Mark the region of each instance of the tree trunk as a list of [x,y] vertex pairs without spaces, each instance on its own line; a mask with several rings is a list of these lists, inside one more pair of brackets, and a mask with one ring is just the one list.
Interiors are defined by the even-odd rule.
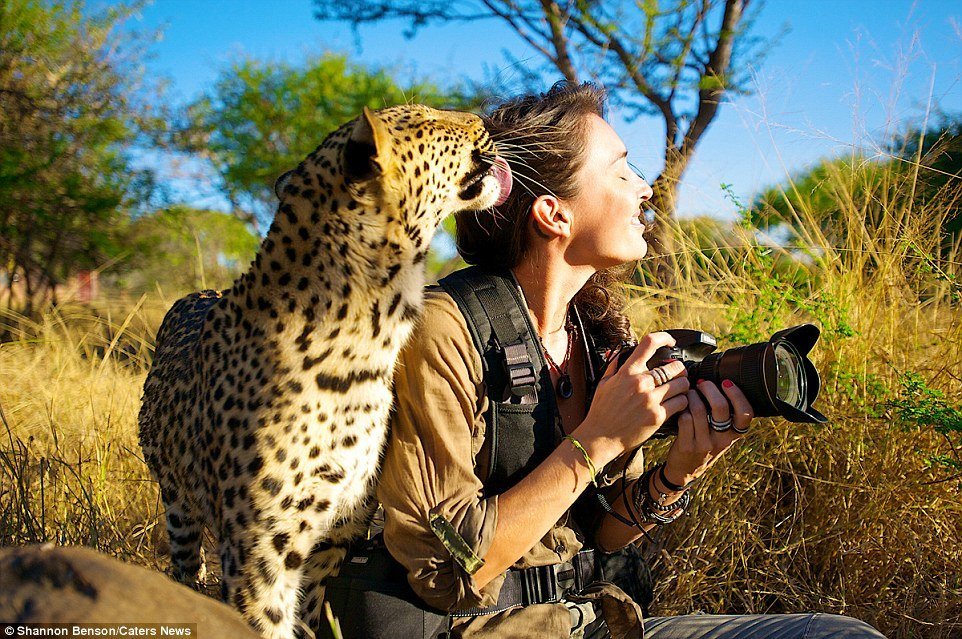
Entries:
[[662,224],[658,224],[652,234],[653,254],[654,262],[651,266],[651,270],[660,286],[671,289],[677,281],[678,272],[675,242],[675,217],[678,186],[697,145],[715,118],[726,88],[725,82],[729,69],[738,26],[742,19],[747,0],[726,0],[719,37],[715,48],[711,53],[701,81],[709,81],[699,90],[697,110],[693,119],[680,141],[677,117],[666,100],[660,103],[666,126],[665,168],[652,185],[653,190],[652,205],[661,217]]
[[23,313],[27,318],[32,317],[33,313],[34,299],[34,295],[33,284],[29,268],[25,267],[23,270],[24,290],[24,309]]

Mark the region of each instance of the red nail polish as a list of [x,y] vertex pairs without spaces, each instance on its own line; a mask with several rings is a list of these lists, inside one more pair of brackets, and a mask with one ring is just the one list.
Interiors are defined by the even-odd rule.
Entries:
[[734,386],[733,382],[729,380],[724,380],[721,385],[725,388],[730,388]]
[[698,379],[696,382],[696,386],[699,385],[700,385],[706,381],[703,379]]

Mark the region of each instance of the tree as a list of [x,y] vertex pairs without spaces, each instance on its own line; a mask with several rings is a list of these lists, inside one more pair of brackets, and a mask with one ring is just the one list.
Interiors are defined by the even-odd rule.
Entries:
[[941,122],[925,129],[914,126],[885,145],[882,157],[859,153],[846,157],[821,161],[812,168],[795,175],[784,183],[767,189],[757,196],[747,214],[750,223],[767,230],[780,226],[787,230],[789,242],[804,246],[812,244],[810,234],[813,227],[818,229],[817,239],[839,247],[852,231],[878,236],[881,225],[895,222],[902,226],[921,224],[939,234],[935,245],[945,258],[958,242],[962,225],[962,122],[944,116]]
[[120,284],[123,290],[140,292],[154,290],[160,285],[170,297],[194,290],[226,288],[249,264],[254,257],[260,239],[250,231],[249,226],[229,213],[196,209],[179,205],[140,216],[123,230],[122,243],[128,254],[118,269]]
[[[350,22],[353,26],[393,18],[410,19],[412,36],[419,27],[434,21],[470,21],[493,18],[503,21],[544,60],[549,70],[574,83],[590,78],[606,86],[614,103],[632,117],[647,113],[659,116],[665,125],[664,168],[652,184],[655,193],[651,204],[665,217],[673,220],[678,186],[699,142],[715,117],[726,93],[748,93],[750,60],[760,48],[760,41],[747,35],[754,17],[746,13],[751,0],[673,0],[665,4],[654,0],[629,3],[588,0],[460,0],[314,0],[317,19]],[[662,251],[670,251],[670,236],[663,225],[654,240]]]
[[911,127],[905,135],[897,137],[888,150],[917,178],[914,196],[921,207],[935,202],[943,209],[944,217],[942,224],[943,237],[942,250],[946,253],[959,243],[959,239],[962,235],[962,116],[950,116],[942,113],[938,123],[927,128]]
[[133,9],[124,5],[97,13],[88,11],[79,0],[54,3],[31,0],[8,0],[0,4],[0,272],[8,282],[21,277],[26,289],[26,312],[30,313],[40,300],[55,298],[55,285],[79,268],[93,268],[118,251],[111,231],[124,216],[125,205],[144,196],[145,175],[133,169],[126,153],[145,129],[156,124],[140,97],[139,61],[143,52],[135,35],[118,33],[118,27]]
[[469,108],[477,102],[456,90],[445,92],[430,83],[416,82],[403,86],[384,69],[370,69],[351,64],[344,55],[327,54],[310,60],[300,66],[249,59],[239,61],[223,72],[209,93],[188,108],[188,122],[183,127],[181,146],[184,150],[198,154],[210,162],[219,178],[221,190],[230,202],[237,216],[257,227],[269,223],[275,206],[274,182],[283,173],[297,166],[331,132],[360,113],[363,107],[376,108],[415,101],[438,107]]

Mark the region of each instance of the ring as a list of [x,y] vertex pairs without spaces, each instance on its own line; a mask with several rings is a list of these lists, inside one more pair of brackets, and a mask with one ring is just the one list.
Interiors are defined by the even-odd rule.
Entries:
[[747,433],[750,429],[749,427],[743,428],[745,429],[740,429],[734,426],[733,422],[731,427],[733,431],[739,434],[743,434]]
[[723,432],[733,428],[733,421],[730,417],[726,420],[719,422],[714,420],[710,413],[708,417],[710,427],[717,432]]
[[657,367],[649,371],[657,386],[663,385],[669,381],[669,376],[661,367]]

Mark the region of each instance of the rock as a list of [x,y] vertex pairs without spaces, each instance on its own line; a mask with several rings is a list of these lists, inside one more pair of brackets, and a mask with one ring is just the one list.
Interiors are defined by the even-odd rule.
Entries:
[[196,624],[197,636],[214,639],[256,639],[260,637],[234,609],[173,581],[164,575],[140,566],[129,565],[88,548],[76,547],[56,547],[48,544],[41,546],[11,547],[0,549],[0,623],[135,623]]

